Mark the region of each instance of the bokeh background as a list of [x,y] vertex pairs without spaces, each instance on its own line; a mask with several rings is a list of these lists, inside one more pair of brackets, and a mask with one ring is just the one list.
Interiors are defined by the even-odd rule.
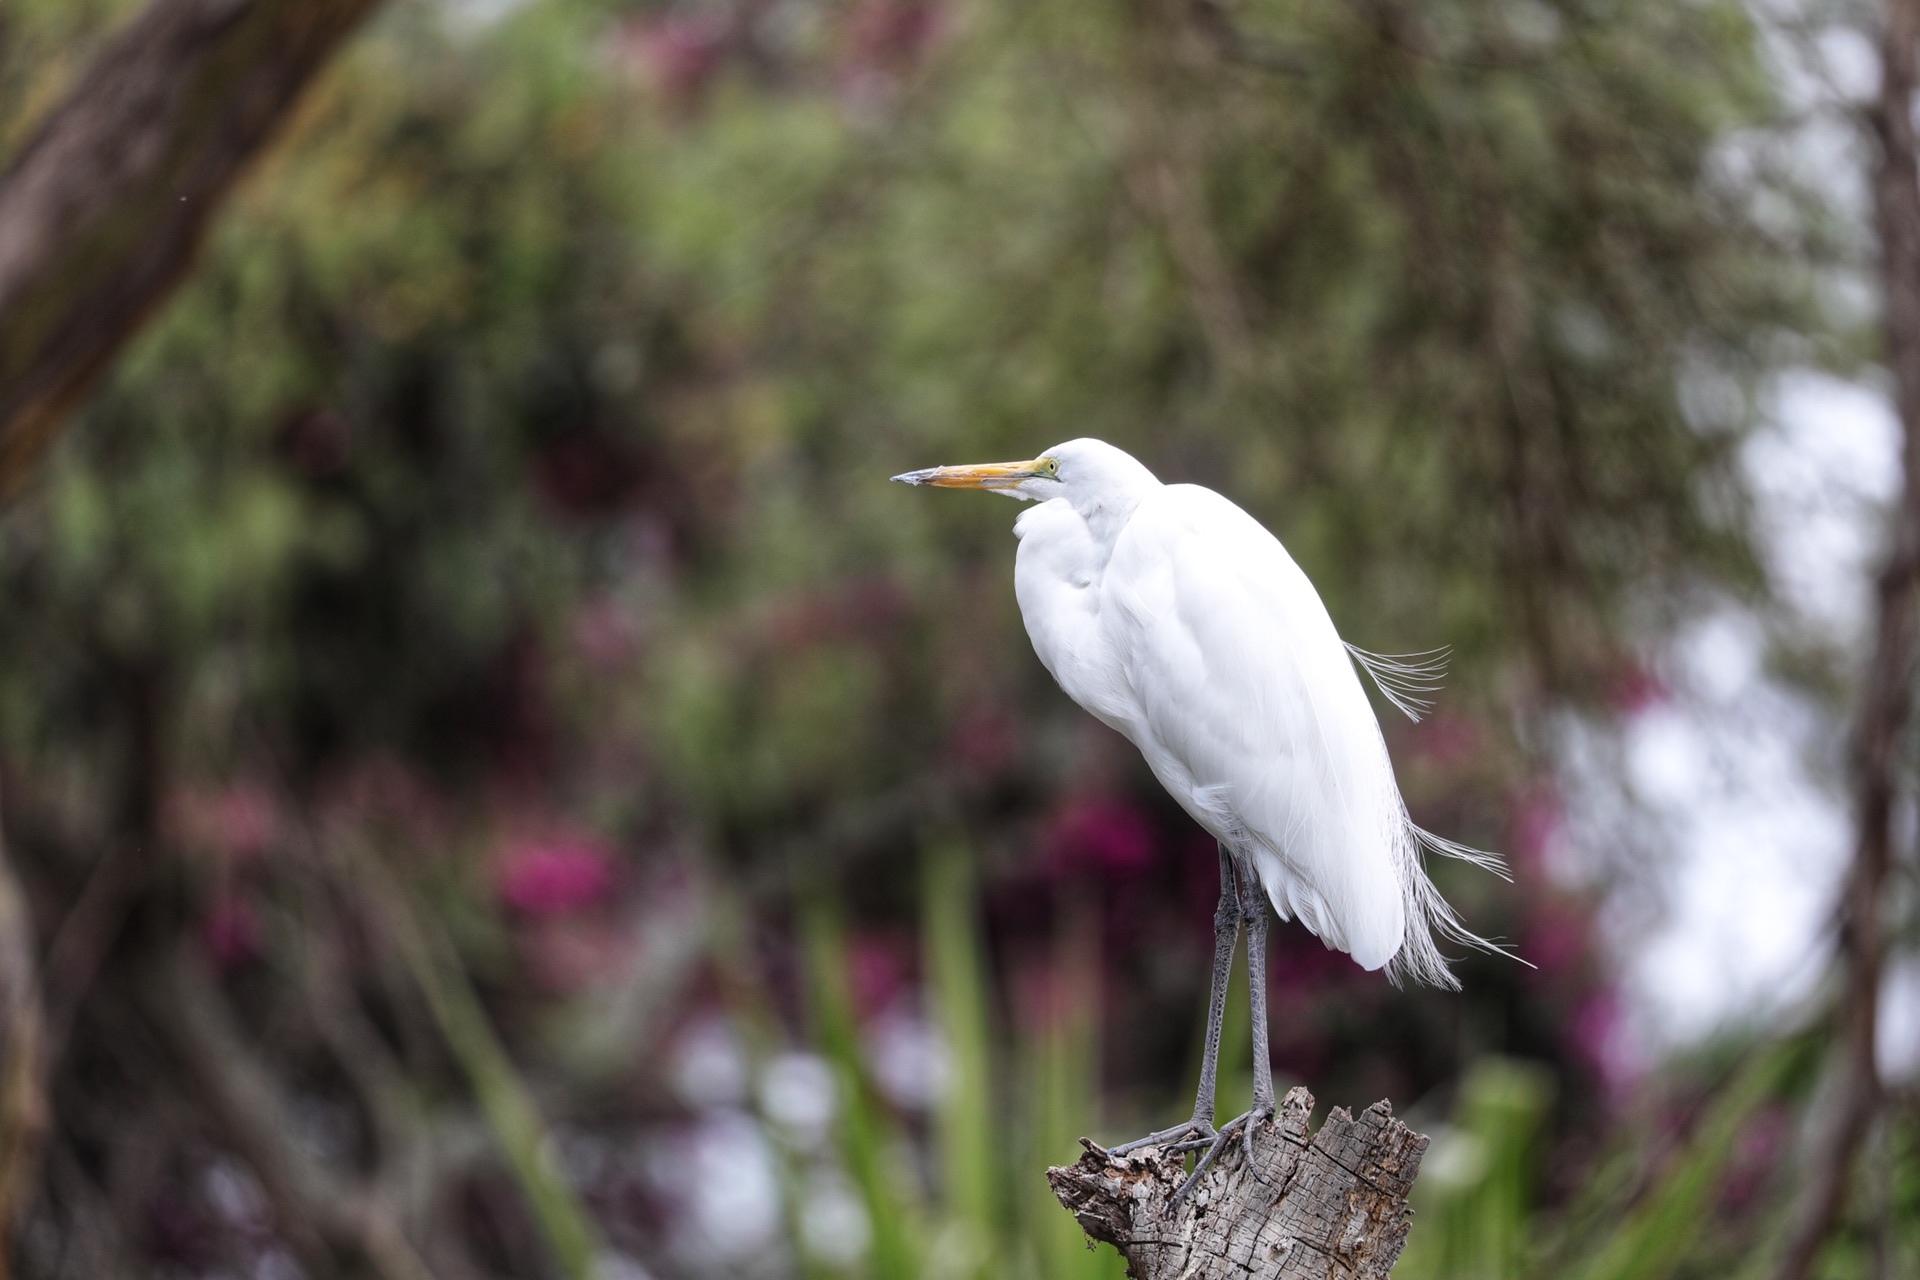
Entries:
[[[1415,820],[1511,860],[1513,883],[1453,864],[1434,871],[1468,921],[1532,962],[1463,956],[1461,994],[1398,990],[1284,925],[1273,958],[1275,1072],[1333,1107],[1386,1099],[1432,1138],[1403,1278],[1764,1275],[1810,1157],[1833,1035],[1834,906],[1852,840],[1845,755],[1900,436],[1882,384],[1866,159],[1853,116],[1875,81],[1870,12],[1700,0],[1029,0],[392,0],[349,44],[221,215],[194,275],[123,356],[0,518],[0,799],[42,971],[48,1123],[32,1178],[14,1190],[12,1264],[26,1277],[1118,1277],[1046,1191],[1044,1166],[1185,1115],[1196,1069],[1215,889],[1213,852],[1120,740],[1068,703],[1030,653],[1012,596],[1011,503],[886,484],[901,469],[1018,456],[1088,433],[1241,502],[1288,544],[1350,641],[1388,653],[1452,646],[1453,670],[1434,714],[1417,725],[1379,708]],[[1902,837],[1901,929],[1880,1006],[1884,1106],[1819,1274],[1887,1277],[1920,1267],[1920,1006],[1909,838]],[[0,16],[0,148],[16,148],[134,2],[10,0]],[[1250,1088],[1242,974],[1227,1042],[1229,1114]]]

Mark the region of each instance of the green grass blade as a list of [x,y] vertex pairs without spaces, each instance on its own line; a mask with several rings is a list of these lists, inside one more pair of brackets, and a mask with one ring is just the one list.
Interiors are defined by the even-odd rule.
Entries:
[[1531,1214],[1538,1138],[1552,1094],[1552,1079],[1544,1070],[1528,1063],[1489,1057],[1474,1063],[1463,1082],[1452,1123],[1431,1146],[1413,1197],[1417,1215],[1396,1274],[1404,1280],[1444,1277],[1448,1280],[1511,1280],[1523,1273],[1535,1220]]
[[1702,1119],[1693,1140],[1623,1222],[1609,1234],[1608,1241],[1585,1267],[1567,1271],[1576,1280],[1663,1280],[1681,1267],[1709,1219],[1710,1200],[1730,1161],[1740,1135],[1755,1111],[1778,1093],[1785,1082],[1800,1066],[1805,1047],[1788,1040],[1756,1054],[1739,1070]]
[[872,1236],[869,1272],[878,1280],[915,1280],[919,1273],[913,1203],[903,1189],[910,1184],[894,1170],[899,1143],[867,1080],[851,989],[844,930],[835,904],[818,894],[801,906],[802,947],[815,1032],[822,1052],[834,1069],[840,1093],[840,1151],[870,1219]]
[[948,1080],[935,1117],[935,1135],[941,1178],[942,1210],[948,1221],[945,1250],[960,1254],[942,1272],[956,1277],[988,1275],[999,1247],[1001,1187],[1005,1186],[998,1160],[1004,1144],[994,1115],[986,966],[977,918],[977,899],[969,850],[956,839],[935,845],[925,857],[922,906],[926,973],[932,1016],[949,1053]]
[[497,1036],[452,944],[427,915],[415,911],[410,897],[388,876],[376,857],[358,859],[363,871],[378,884],[372,899],[380,904],[388,934],[425,999],[435,1023],[463,1071],[513,1175],[563,1273],[571,1280],[590,1280],[598,1274],[601,1248],[597,1230],[581,1199],[550,1161],[551,1141],[543,1119]]
[[1034,1033],[1027,1051],[1032,1146],[1020,1175],[1027,1254],[1038,1262],[1038,1275],[1046,1280],[1114,1280],[1125,1275],[1124,1261],[1109,1245],[1092,1252],[1077,1222],[1061,1207],[1044,1178],[1045,1166],[1071,1162],[1079,1157],[1077,1138],[1097,1132],[1100,1094],[1100,999],[1098,917],[1084,902],[1071,909],[1059,926],[1053,961],[1051,1015]]
[[[787,1040],[753,952],[749,909],[737,888],[718,882],[709,887],[708,961],[717,980],[719,1000],[740,1037],[756,1077]],[[776,1125],[767,1126],[774,1155],[785,1229],[792,1249],[799,1280],[830,1280],[845,1273],[821,1259],[808,1247],[803,1226],[810,1176],[808,1153],[797,1150]]]

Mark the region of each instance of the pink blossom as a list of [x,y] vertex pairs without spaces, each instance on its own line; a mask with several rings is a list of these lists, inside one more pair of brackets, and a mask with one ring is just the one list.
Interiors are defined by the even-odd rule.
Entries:
[[943,7],[929,3],[904,3],[899,0],[873,0],[852,10],[844,28],[845,41],[834,78],[844,104],[856,113],[885,112],[897,99],[906,76],[921,64],[947,25]]
[[952,751],[967,768],[981,774],[992,774],[1007,766],[1019,749],[1020,726],[1018,720],[1004,708],[990,706],[971,712],[963,718],[953,734]]
[[1054,820],[1048,839],[1047,865],[1058,875],[1081,872],[1120,873],[1139,871],[1152,864],[1156,846],[1150,818],[1138,807],[1123,800],[1093,800],[1072,805]]
[[790,651],[826,643],[882,642],[906,616],[906,597],[898,584],[885,576],[869,576],[842,582],[834,586],[800,592],[777,602],[758,629],[760,638],[771,651]]
[[1564,807],[1556,789],[1548,782],[1515,791],[1509,798],[1509,822],[1515,861],[1524,870],[1540,866],[1550,850],[1564,835],[1565,825]]
[[1444,768],[1460,766],[1468,762],[1481,750],[1483,736],[1478,723],[1470,717],[1436,710],[1408,732],[1414,753]]
[[1611,707],[1624,718],[1631,718],[1668,700],[1670,692],[1665,682],[1654,672],[1639,663],[1626,663],[1611,674],[1606,691],[1606,698]]
[[533,982],[549,992],[566,993],[603,984],[626,968],[632,959],[634,930],[614,918],[571,915],[532,918],[517,938],[517,949]]
[[1776,1102],[1756,1111],[1741,1132],[1719,1192],[1721,1208],[1731,1214],[1751,1212],[1756,1206],[1755,1202],[1780,1169],[1782,1152],[1791,1144],[1793,1134],[1792,1113]]
[[598,595],[582,603],[574,614],[571,631],[574,647],[589,667],[599,674],[612,674],[623,668],[634,656],[640,636],[640,627],[632,612],[618,600],[608,595]]
[[499,898],[511,909],[527,916],[548,917],[577,911],[603,901],[614,888],[614,857],[604,847],[585,838],[565,837],[546,841],[529,841],[511,845],[495,866],[494,879]]
[[263,930],[258,913],[249,899],[225,890],[214,897],[202,919],[200,931],[202,943],[221,971],[230,971],[244,967],[259,958],[263,950]]
[[278,836],[282,820],[277,802],[270,791],[259,785],[240,783],[215,791],[185,789],[168,798],[167,823],[173,838],[184,844],[235,861],[247,861],[262,855]]
[[1622,1005],[1617,993],[1609,987],[1589,994],[1575,1010],[1569,1024],[1569,1037],[1575,1050],[1600,1078],[1610,1100],[1623,1100],[1643,1070],[1643,1063],[1628,1033]]
[[244,858],[258,855],[274,840],[280,824],[278,808],[272,796],[263,788],[246,786],[228,788],[217,797],[214,813],[219,839],[234,856]]
[[1092,966],[1060,962],[1060,957],[1032,960],[1016,969],[1013,976],[1012,1007],[1021,1027],[1031,1033],[1063,1028],[1091,1016],[1101,1005],[1100,982]]
[[1270,997],[1277,1007],[1288,1003],[1306,1009],[1335,987],[1365,986],[1365,972],[1343,952],[1334,950],[1303,929],[1281,926],[1271,934]]
[[898,937],[868,934],[855,937],[850,942],[848,958],[849,980],[857,1016],[864,1022],[894,1005],[908,983],[911,951],[907,943]]
[[1590,923],[1587,914],[1563,899],[1548,898],[1538,903],[1530,913],[1524,946],[1521,952],[1544,979],[1586,961],[1590,951]]
[[871,0],[852,11],[846,27],[848,70],[856,72],[878,69],[902,71],[917,63],[946,28],[946,15],[943,6],[930,3],[904,3],[899,0]]
[[392,826],[395,835],[414,848],[432,851],[445,845],[452,822],[447,806],[431,785],[406,763],[391,756],[373,756],[356,760],[323,783],[316,806],[326,827],[347,830],[363,829],[373,825]]
[[695,95],[722,63],[731,32],[727,18],[712,12],[671,12],[644,16],[626,23],[615,38],[614,52],[617,59],[636,67],[654,91],[670,102],[681,103]]

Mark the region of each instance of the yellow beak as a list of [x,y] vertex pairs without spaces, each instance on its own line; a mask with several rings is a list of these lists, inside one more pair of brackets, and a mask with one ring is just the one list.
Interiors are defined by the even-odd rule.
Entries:
[[890,477],[895,481],[913,485],[929,485],[948,488],[1001,489],[1014,487],[1027,480],[1048,474],[1044,459],[1030,461],[936,467],[909,472]]

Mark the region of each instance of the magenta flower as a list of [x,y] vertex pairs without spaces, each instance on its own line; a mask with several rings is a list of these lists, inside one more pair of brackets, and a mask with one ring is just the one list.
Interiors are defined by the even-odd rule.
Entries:
[[1414,753],[1442,768],[1464,766],[1483,750],[1484,736],[1477,721],[1468,716],[1436,710],[1408,732]]
[[244,967],[260,957],[263,950],[263,931],[259,916],[250,900],[229,891],[223,891],[214,898],[201,922],[201,941],[218,968],[225,973]]
[[850,940],[847,959],[849,980],[856,1014],[863,1022],[871,1020],[893,1006],[909,984],[913,953],[910,944],[902,937],[880,934],[860,934]]
[[621,28],[614,40],[614,59],[636,70],[657,94],[672,104],[682,104],[699,92],[724,60],[732,33],[731,23],[721,15],[710,12],[697,13],[671,12],[631,20]]
[[1671,693],[1665,682],[1657,673],[1637,663],[1627,663],[1614,672],[1608,681],[1606,692],[1607,701],[1622,718],[1630,718],[1669,700]]
[[1547,898],[1534,905],[1529,915],[1522,954],[1536,967],[1536,971],[1543,979],[1586,963],[1591,955],[1591,918],[1585,911],[1565,899]]
[[1515,864],[1524,871],[1540,867],[1551,849],[1564,838],[1566,826],[1565,810],[1557,790],[1551,783],[1544,780],[1534,786],[1521,788],[1510,795],[1508,803],[1508,821],[1512,833],[1510,846]]
[[270,790],[242,782],[214,792],[187,788],[169,797],[166,821],[172,838],[186,845],[235,861],[248,861],[263,854],[277,838],[282,824],[278,805]]
[[272,795],[262,788],[242,785],[230,788],[216,798],[213,815],[220,843],[237,858],[248,858],[261,854],[276,837],[280,824],[278,807]]
[[574,648],[593,671],[602,675],[614,674],[624,668],[637,652],[640,638],[640,624],[632,611],[616,598],[605,594],[595,596],[582,603],[574,614],[571,630]]
[[897,0],[874,0],[854,8],[845,25],[849,71],[889,70],[903,72],[918,63],[947,27],[945,7],[929,3],[902,3]]
[[1151,821],[1142,809],[1124,800],[1104,799],[1074,803],[1054,820],[1048,838],[1046,864],[1055,874],[1092,873],[1106,874],[1136,872],[1149,866],[1154,858],[1155,842]]
[[353,833],[374,828],[389,828],[395,837],[416,848],[429,851],[445,847],[454,824],[447,805],[428,782],[401,761],[393,757],[375,756],[355,761],[325,781],[316,804],[323,828]]
[[1020,748],[1020,724],[1015,716],[1003,708],[991,706],[970,712],[961,719],[952,737],[952,751],[967,769],[980,774],[992,775],[1010,766]]
[[1031,1035],[1072,1025],[1074,1019],[1089,1017],[1089,1011],[1099,1008],[1101,992],[1087,989],[1089,980],[1098,983],[1089,966],[1085,972],[1061,965],[1056,957],[1042,958],[1034,957],[1019,966],[1012,975],[1011,1005],[1019,1026]]
[[1719,1191],[1720,1209],[1730,1215],[1750,1213],[1757,1207],[1755,1203],[1780,1172],[1783,1152],[1793,1143],[1794,1127],[1791,1112],[1777,1101],[1760,1109],[1748,1121],[1740,1135]]
[[579,911],[607,899],[614,887],[614,856],[600,844],[578,836],[519,843],[510,846],[497,862],[494,873],[496,890],[502,902],[511,910],[527,916],[550,917]]
[[1277,1010],[1289,1005],[1303,1011],[1321,1000],[1331,990],[1342,989],[1342,999],[1364,998],[1364,993],[1378,994],[1377,989],[1368,987],[1364,978],[1366,971],[1360,968],[1345,953],[1334,950],[1303,930],[1281,928],[1272,945],[1268,996]]
[[1574,1049],[1600,1079],[1608,1099],[1616,1104],[1624,1101],[1646,1069],[1638,1048],[1629,1033],[1622,1005],[1617,993],[1608,987],[1589,993],[1575,1010],[1570,1021],[1568,1033]]

